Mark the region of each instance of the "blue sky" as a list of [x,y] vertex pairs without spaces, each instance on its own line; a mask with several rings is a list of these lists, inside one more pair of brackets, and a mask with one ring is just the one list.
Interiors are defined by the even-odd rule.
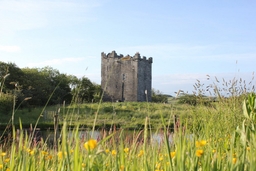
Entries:
[[250,81],[255,70],[256,58],[256,1],[250,0],[229,0],[202,1],[196,0],[162,0],[158,1],[152,0],[131,0],[127,1],[113,0],[75,0],[71,1],[49,0],[23,0],[19,1],[13,0],[0,0],[0,61],[13,62],[19,67],[41,67],[50,66],[64,73],[75,75],[79,77],[86,76],[96,83],[100,84],[101,52],[109,53],[114,49],[118,54],[133,55],[138,51],[142,56],[153,57],[153,71],[152,75],[153,83],[153,88],[157,89],[164,93],[173,94],[180,89],[185,91],[192,92],[197,79],[206,84],[211,84],[214,80],[207,81],[207,75],[221,79],[230,80],[235,77]]

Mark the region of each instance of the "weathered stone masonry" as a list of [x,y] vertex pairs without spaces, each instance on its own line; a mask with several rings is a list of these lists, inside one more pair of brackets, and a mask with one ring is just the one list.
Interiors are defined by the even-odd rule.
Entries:
[[106,55],[103,51],[101,57],[101,86],[104,91],[104,101],[151,101],[152,74],[152,65],[153,61],[152,57],[148,58],[144,57],[141,57],[139,53],[136,53],[133,57],[128,55],[124,56],[121,54],[117,55],[115,51],[111,51],[113,52]]

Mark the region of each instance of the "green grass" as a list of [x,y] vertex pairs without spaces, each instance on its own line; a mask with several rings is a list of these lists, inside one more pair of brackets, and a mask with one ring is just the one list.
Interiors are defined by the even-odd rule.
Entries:
[[[160,113],[167,119],[165,121],[172,120],[173,114],[179,114],[183,112],[187,107],[187,105],[182,105],[178,104],[174,106],[173,104],[165,104],[151,103],[149,104],[145,103],[127,102],[125,103],[102,103],[99,110],[96,125],[98,127],[108,127],[114,124],[119,127],[127,129],[142,129],[144,124],[144,120],[146,116],[149,116],[151,120],[151,126],[156,129],[161,127],[161,122],[159,119]],[[39,124],[44,125],[49,125],[53,124],[53,116],[57,111],[59,107],[60,107],[60,111],[59,116],[61,124],[65,120],[71,125],[76,125],[78,124],[83,125],[86,127],[92,127],[94,122],[95,114],[99,105],[100,104],[78,104],[70,106],[65,107],[61,106],[48,106],[42,114],[43,108],[20,109],[15,112],[14,123],[19,126],[19,118],[25,126],[35,122],[40,117]],[[11,114],[7,115],[3,114],[0,125],[4,126],[8,123],[11,118]],[[40,118],[41,112],[42,116]]]

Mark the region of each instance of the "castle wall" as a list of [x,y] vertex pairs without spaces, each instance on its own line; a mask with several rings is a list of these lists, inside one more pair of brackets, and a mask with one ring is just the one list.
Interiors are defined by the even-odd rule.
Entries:
[[152,81],[152,58],[149,58],[149,60],[145,60],[147,59],[144,57],[139,60],[138,71],[138,97],[137,101],[151,101],[151,97]]
[[138,85],[137,78],[137,65],[138,65],[137,61],[133,61],[131,58],[128,60],[122,60],[121,58],[121,73],[123,78],[122,79],[123,91],[123,101],[137,101],[137,83]]
[[108,101],[112,101],[121,100],[122,98],[122,93],[120,90],[122,85],[121,84],[120,79],[121,81],[121,75],[118,73],[121,73],[121,66],[119,63],[121,62],[118,60],[120,57],[121,56],[117,56],[115,52],[111,52],[113,53],[107,55],[107,56],[102,54],[101,75],[102,79],[101,80],[101,86],[104,91],[105,89],[105,94],[104,99]]
[[[145,57],[143,58],[140,57],[139,53],[136,53],[134,57],[128,55],[124,57],[123,55],[117,55],[114,50],[112,53],[106,54],[102,53],[101,74],[101,86],[104,91],[104,100],[107,101],[151,101],[151,83],[152,79],[151,76],[152,72],[151,68],[152,62],[152,58],[146,59]],[[146,97],[145,90],[147,90],[147,95]]]

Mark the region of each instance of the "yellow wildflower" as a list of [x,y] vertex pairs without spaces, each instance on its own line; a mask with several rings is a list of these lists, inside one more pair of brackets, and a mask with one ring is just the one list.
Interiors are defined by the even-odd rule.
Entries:
[[114,156],[117,154],[116,150],[112,150],[111,154]]
[[129,148],[124,148],[124,152],[127,153],[129,152]]
[[58,158],[61,159],[62,159],[63,155],[61,151],[59,152],[58,153]]
[[87,150],[91,150],[95,149],[97,145],[97,141],[93,139],[91,139],[85,143],[84,144],[84,148]]
[[48,155],[46,159],[49,160],[50,160],[54,157],[52,155]]
[[202,150],[196,150],[196,155],[197,157],[201,157],[203,155],[204,151]]
[[34,150],[30,150],[29,153],[30,155],[34,155]]
[[6,163],[8,163],[10,160],[10,158],[7,158],[3,161]]
[[2,152],[1,155],[2,156],[6,156],[6,152]]
[[161,163],[157,162],[155,166],[156,169],[160,169],[161,165]]
[[120,171],[123,171],[125,169],[124,165],[121,165],[120,167]]
[[26,150],[30,155],[34,155],[34,150],[32,150],[28,148]]
[[160,153],[159,156],[159,161],[162,161],[164,158],[163,154]]
[[85,163],[82,163],[82,164],[83,169],[86,165]]
[[206,145],[207,143],[207,141],[203,140],[199,141],[196,141],[196,147],[202,147]]
[[108,149],[106,149],[105,152],[108,153],[111,151]]
[[144,153],[143,149],[142,151],[141,149],[138,155],[138,157],[141,157]]
[[175,150],[174,152],[171,152],[170,154],[172,159],[173,158],[174,158],[176,154]]
[[6,171],[10,171],[10,168],[7,168]]
[[41,151],[41,154],[45,156],[46,155],[49,153],[45,151]]
[[237,158],[234,157],[232,160],[232,161],[234,165],[237,161]]
[[250,147],[245,148],[249,151],[250,151]]
[[3,169],[3,165],[1,163],[0,165],[0,169]]

